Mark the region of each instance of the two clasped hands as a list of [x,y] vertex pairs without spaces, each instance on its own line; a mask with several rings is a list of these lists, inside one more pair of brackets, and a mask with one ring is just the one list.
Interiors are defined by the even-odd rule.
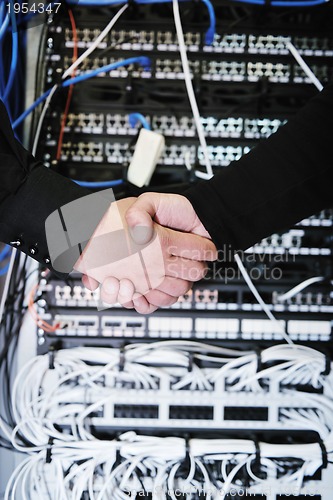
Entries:
[[120,303],[123,307],[136,309],[140,314],[148,314],[160,307],[170,306],[176,302],[180,296],[190,290],[194,282],[203,278],[207,270],[207,262],[217,260],[217,250],[208,233],[197,216],[189,200],[184,196],[173,194],[146,193],[136,198],[128,198],[112,203],[97,227],[75,268],[83,274],[82,281],[87,288],[94,290],[101,285],[101,300],[107,304]]

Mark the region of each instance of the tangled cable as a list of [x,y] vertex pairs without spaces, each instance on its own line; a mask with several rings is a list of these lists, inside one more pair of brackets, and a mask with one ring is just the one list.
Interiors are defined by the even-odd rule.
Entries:
[[193,439],[187,440],[175,437],[140,436],[133,432],[128,432],[112,440],[69,441],[58,439],[46,443],[40,451],[26,459],[13,473],[7,486],[5,500],[19,498],[23,500],[41,498],[47,489],[51,500],[65,499],[78,500],[88,493],[90,500],[114,499],[137,498],[135,495],[151,494],[153,500],[175,499],[180,496],[178,491],[190,499],[194,493],[204,492],[207,499],[223,499],[231,491],[245,490],[253,494],[263,492],[268,488],[278,484],[280,492],[292,490],[301,494],[305,476],[312,477],[318,469],[327,466],[332,452],[332,438],[327,443],[297,444],[276,444],[261,442],[256,443],[250,440],[214,439]]

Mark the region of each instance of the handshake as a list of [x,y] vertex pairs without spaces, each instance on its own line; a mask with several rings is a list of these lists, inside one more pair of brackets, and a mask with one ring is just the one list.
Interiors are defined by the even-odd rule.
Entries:
[[108,304],[120,303],[123,307],[136,309],[141,314],[151,313],[159,307],[172,305],[191,288],[194,282],[203,278],[206,273],[206,262],[217,260],[217,251],[208,233],[197,216],[190,202],[184,196],[173,194],[145,193],[137,198],[128,198],[111,203],[73,268],[82,273],[83,285],[93,291],[101,284],[101,300]]

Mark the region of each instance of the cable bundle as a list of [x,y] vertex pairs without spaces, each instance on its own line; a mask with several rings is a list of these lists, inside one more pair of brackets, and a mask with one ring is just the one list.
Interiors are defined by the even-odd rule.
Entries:
[[[177,390],[187,387],[191,390],[211,390],[214,383],[222,377],[226,379],[230,390],[238,391],[243,390],[258,393],[265,391],[259,381],[266,378],[270,378],[283,385],[309,385],[315,389],[325,388],[325,394],[332,396],[332,386],[330,374],[330,362],[323,353],[309,347],[298,345],[279,345],[267,348],[260,352],[229,349],[207,344],[188,341],[166,341],[147,344],[129,344],[122,349],[114,348],[76,348],[56,351],[54,355],[54,366],[57,373],[59,388],[62,383],[62,376],[66,384],[71,378],[76,384],[76,377],[80,377],[81,382],[94,389],[101,387],[101,380],[107,376],[114,380],[132,381],[136,389],[154,389],[164,377],[168,377],[173,388]],[[45,374],[49,367],[49,355],[43,355],[35,358],[21,370],[16,379],[16,386],[22,391],[30,385],[43,387]],[[180,379],[173,376],[174,367],[183,369]]]
[[101,500],[107,498],[118,500],[136,496],[150,493],[153,500],[174,499],[183,494],[187,499],[200,492],[206,495],[206,499],[223,499],[232,491],[245,491],[249,494],[259,494],[275,487],[282,493],[293,491],[295,495],[301,493],[305,476],[312,477],[319,469],[328,465],[332,449],[332,437],[324,443],[275,445],[270,443],[227,439],[193,439],[187,440],[175,437],[166,437],[140,436],[132,432],[128,432],[111,441],[107,440],[70,441],[64,433],[63,440],[57,438],[41,446],[38,452],[25,460],[14,472],[7,486],[5,500],[19,498],[23,500],[41,498],[48,491],[48,499],[64,499],[79,500],[88,494],[90,500]]
[[[81,499],[85,494],[92,500],[100,500],[104,498],[123,499],[139,493],[150,494],[154,500],[177,498],[178,491],[188,498],[200,491],[205,493],[207,499],[224,499],[228,493],[242,489],[254,494],[276,486],[280,492],[302,491],[305,476],[312,477],[316,471],[328,463],[333,449],[333,402],[325,395],[294,392],[307,409],[285,408],[283,415],[285,422],[293,428],[316,431],[320,443],[298,444],[275,444],[244,439],[194,439],[175,437],[140,436],[132,432],[125,433],[114,439],[98,440],[91,425],[92,412],[97,412],[103,404],[100,396],[105,390],[122,382],[148,393],[163,384],[173,382],[173,375],[183,371],[184,377],[175,376],[174,382],[180,386],[188,384],[198,397],[219,377],[229,377],[231,382],[260,394],[263,389],[259,382],[262,377],[276,378],[292,386],[293,381],[324,387],[324,392],[331,394],[330,377],[324,374],[327,364],[324,354],[305,346],[287,345],[275,346],[259,352],[233,350],[196,342],[167,341],[150,344],[131,344],[122,349],[102,348],[78,348],[56,351],[34,358],[19,372],[12,389],[12,413],[17,426],[11,431],[2,423],[3,430],[15,449],[31,455],[15,470],[8,484],[5,499],[30,499],[47,497],[51,499]],[[90,393],[96,399],[92,405],[86,405],[86,399]],[[64,429],[58,427],[65,417],[69,419]],[[71,404],[64,404],[67,392]]]
[[[325,367],[325,356],[317,351],[303,346],[277,346],[266,349],[260,354],[261,366],[258,372],[259,354],[232,350],[193,342],[169,341],[152,344],[127,345],[124,349],[100,348],[79,348],[62,350],[33,358],[17,375],[12,391],[12,410],[16,427],[7,437],[18,451],[27,451],[16,438],[23,435],[31,450],[39,451],[49,439],[72,440],[93,440],[98,425],[116,426],[112,410],[114,404],[123,402],[141,406],[142,413],[150,402],[169,410],[173,404],[188,405],[190,413],[208,402],[218,408],[220,404],[228,405],[228,401],[245,401],[245,406],[259,406],[263,403],[269,408],[273,397],[273,407],[280,408],[279,419],[270,420],[261,423],[261,427],[280,429],[313,429],[323,440],[328,438],[333,427],[333,410],[331,378],[323,374]],[[280,392],[265,393],[265,388],[259,383],[262,378],[269,378],[272,384],[286,382],[289,386]],[[153,426],[165,428],[175,426],[170,417],[158,414]],[[224,428],[236,428],[233,422],[225,422],[215,416],[210,427],[220,430]],[[296,390],[299,383],[323,388],[323,395]],[[223,375],[224,382],[235,383],[230,393],[212,385]],[[134,424],[119,417],[122,428]],[[235,390],[246,387],[246,392],[235,394]],[[59,428],[59,424],[66,427],[66,435]],[[188,426],[193,414],[182,426]],[[206,368],[198,365],[203,362],[207,363]],[[134,412],[133,419],[141,419]],[[217,369],[210,366],[217,364]]]

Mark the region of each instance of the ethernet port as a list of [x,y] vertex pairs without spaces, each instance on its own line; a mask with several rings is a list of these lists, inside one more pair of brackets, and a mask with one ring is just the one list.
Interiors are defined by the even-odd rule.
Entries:
[[237,420],[246,421],[268,421],[268,407],[249,407],[251,406],[243,407],[238,407],[224,407],[224,420],[227,421]]
[[173,405],[175,406],[170,406],[169,411],[169,419],[192,420],[213,420],[214,408],[211,406],[197,406]]
[[159,409],[158,405],[148,405],[142,404],[144,405],[118,404],[114,404],[114,418],[118,418],[125,419],[123,418],[146,419],[158,419]]
[[238,294],[237,292],[219,291],[218,294],[218,303],[231,304],[238,304]]

